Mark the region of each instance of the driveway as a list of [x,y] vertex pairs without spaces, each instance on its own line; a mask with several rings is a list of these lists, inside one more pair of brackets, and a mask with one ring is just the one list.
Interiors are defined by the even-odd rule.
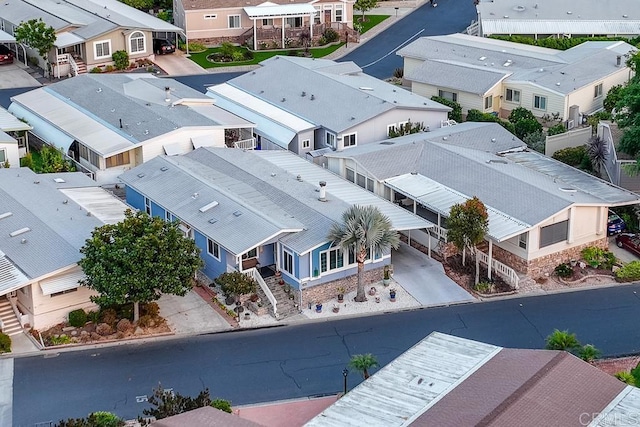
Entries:
[[225,331],[231,329],[231,327],[226,320],[219,315],[202,297],[192,290],[183,297],[176,296],[167,294],[163,294],[158,302],[160,309],[160,315],[166,319],[176,335],[187,334],[198,334]]
[[628,263],[632,261],[636,261],[640,260],[638,257],[625,249],[617,247],[615,239],[616,237],[615,235],[609,237],[609,251],[613,253],[618,259],[624,263]]
[[38,87],[42,85],[39,82],[27,72],[28,68],[16,60],[13,64],[0,66],[0,89],[5,89],[29,87]]
[[464,302],[470,302],[476,300],[473,296],[459,286],[445,274],[442,264],[402,242],[398,250],[392,251],[393,278],[401,286],[423,306],[442,305]]
[[205,69],[189,59],[183,52],[178,50],[172,54],[162,55],[155,55],[154,63],[157,65],[170,76],[174,76],[197,75],[207,73]]

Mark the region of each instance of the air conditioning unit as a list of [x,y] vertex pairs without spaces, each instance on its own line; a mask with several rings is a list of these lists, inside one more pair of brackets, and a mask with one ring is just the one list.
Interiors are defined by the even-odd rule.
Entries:
[[566,124],[567,129],[570,130],[574,128],[575,126],[575,121],[573,120],[568,120]]

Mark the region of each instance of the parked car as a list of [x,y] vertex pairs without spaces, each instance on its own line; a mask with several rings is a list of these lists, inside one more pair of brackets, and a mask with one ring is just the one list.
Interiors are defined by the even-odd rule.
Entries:
[[0,64],[9,64],[13,63],[14,59],[14,55],[12,51],[6,46],[4,45],[0,45]]
[[608,217],[607,231],[608,235],[618,234],[627,229],[626,224],[623,219],[618,216],[614,211],[610,211]]
[[153,39],[153,45],[154,53],[159,55],[172,53],[175,52],[175,45],[168,40],[164,39]]
[[637,234],[627,233],[620,233],[616,238],[616,243],[618,247],[623,248],[636,255],[640,257],[640,238]]

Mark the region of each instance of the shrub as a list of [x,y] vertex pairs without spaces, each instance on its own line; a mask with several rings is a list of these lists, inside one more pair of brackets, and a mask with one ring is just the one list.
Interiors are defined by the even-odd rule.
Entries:
[[122,70],[126,69],[129,65],[129,57],[128,53],[124,50],[119,50],[112,53],[112,59],[114,63],[115,68],[118,70]]
[[640,261],[633,261],[626,264],[615,272],[616,277],[619,281],[626,282],[640,280]]
[[535,117],[531,111],[523,107],[518,107],[513,110],[509,113],[508,119],[511,123],[515,123],[522,120],[533,119],[535,120]]
[[546,146],[546,136],[542,130],[530,133],[523,138],[523,142],[531,149],[544,154]]
[[337,31],[332,28],[327,28],[323,33],[323,36],[328,44],[339,40],[339,35]]
[[256,283],[254,279],[238,271],[228,273],[224,273],[218,277],[215,281],[221,288],[222,293],[226,297],[230,295],[241,295],[254,293],[256,289]]
[[33,157],[31,151],[24,156],[24,157],[20,159],[20,166],[29,168],[33,170]]
[[634,386],[635,384],[635,379],[633,375],[629,372],[623,371],[621,371],[614,374],[615,377],[628,385]]
[[218,399],[214,399],[211,403],[211,406],[215,408],[228,413],[232,413],[232,411],[231,402],[227,400],[216,398]]
[[70,337],[64,334],[61,334],[61,335],[54,336],[56,335],[50,337],[50,343],[55,346],[58,345],[64,345],[68,344],[72,342]]
[[567,132],[567,130],[564,124],[563,123],[559,123],[555,125],[548,128],[547,134],[550,136],[561,134]]
[[254,53],[248,49],[243,52],[244,60],[252,60],[254,57]]
[[601,353],[600,352],[596,347],[591,344],[586,344],[579,350],[578,355],[582,360],[589,362],[599,357]]
[[149,327],[155,325],[155,321],[154,321],[152,316],[148,315],[142,315],[138,320],[137,324],[141,327]]
[[90,425],[94,425],[98,427],[119,427],[125,424],[123,420],[116,415],[112,413],[104,411],[98,411],[91,414],[88,419]]
[[234,52],[237,50],[236,46],[229,42],[223,42],[220,47],[218,52],[224,56],[233,57]]
[[115,71],[116,69],[116,67],[112,65],[108,65],[106,66],[104,71],[108,73],[111,72]]
[[143,308],[143,313],[152,316],[156,316],[158,315],[160,310],[159,305],[155,302],[150,302],[146,304],[145,304]]
[[[190,53],[191,52],[202,52],[206,50],[207,49],[205,45],[200,43],[192,42],[188,45]],[[181,50],[186,50],[182,48],[181,48]]]
[[243,52],[239,50],[235,50],[232,54],[232,58],[234,62],[240,62],[244,60],[244,54]]
[[69,320],[69,324],[74,327],[80,327],[84,326],[87,321],[87,315],[83,309],[78,309],[70,312],[68,316]]
[[594,246],[590,246],[582,250],[581,254],[583,259],[587,264],[593,268],[599,268],[610,269],[615,264],[616,260],[615,255],[607,250],[602,249]]
[[11,352],[11,338],[7,334],[1,333],[0,334],[0,354],[2,353],[6,353]]
[[528,135],[537,131],[542,131],[542,126],[535,117],[530,119],[524,119],[513,122],[509,121],[514,124],[515,129],[515,133],[518,138],[523,139]]
[[567,351],[571,352],[576,350],[580,347],[580,343],[576,337],[575,333],[571,333],[567,330],[562,331],[555,329],[546,339],[546,344],[545,348],[549,350],[560,350]]
[[92,310],[87,313],[87,319],[93,323],[96,324],[99,322],[100,318],[100,313],[101,312]]
[[482,293],[487,294],[491,292],[492,285],[490,283],[486,282],[478,282],[480,283],[474,285],[473,288],[478,292]]
[[101,323],[96,326],[96,333],[102,336],[105,336],[110,335],[113,333],[113,329],[111,325],[106,323]]
[[563,263],[557,266],[554,271],[557,276],[563,278],[568,278],[572,276],[573,276],[573,270],[572,268],[569,264]]
[[102,69],[99,67],[93,67],[90,71],[90,73],[102,73]]
[[580,166],[584,158],[588,158],[586,146],[582,145],[577,147],[571,147],[559,150],[554,153],[552,157],[557,160],[568,165],[576,167]]
[[398,78],[403,78],[404,74],[404,70],[402,67],[398,67],[396,68],[395,68],[393,73],[393,77]]
[[121,319],[117,324],[116,329],[120,332],[125,333],[130,331],[133,327],[130,320],[125,318],[126,319]]
[[454,101],[445,98],[434,96],[430,98],[432,100],[452,108],[452,110],[448,114],[448,118],[455,121],[459,123],[462,122],[462,109],[460,104]]
[[321,36],[318,40],[318,45],[321,46],[325,46],[323,45],[329,44],[328,43],[327,39],[323,36]]
[[118,319],[116,310],[112,308],[108,308],[101,312],[100,319],[103,323],[110,325],[110,326],[115,325]]

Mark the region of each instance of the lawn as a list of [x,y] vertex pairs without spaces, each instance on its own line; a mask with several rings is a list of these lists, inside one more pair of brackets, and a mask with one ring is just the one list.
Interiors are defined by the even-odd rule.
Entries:
[[[379,24],[389,17],[389,15],[365,15],[365,20],[362,24],[362,35],[368,31],[372,28]],[[361,24],[362,15],[355,17],[356,22]]]
[[[273,51],[255,51],[253,59],[248,61],[224,63],[212,63],[207,60],[207,56],[213,53],[219,52],[220,48],[210,48],[203,52],[191,54],[190,59],[192,60],[204,68],[222,67],[248,65],[255,65],[271,57],[278,55],[287,55],[292,51],[300,52],[303,49],[288,49]],[[331,46],[320,48],[311,48],[310,52],[314,58],[321,58],[333,52],[343,45],[345,43],[340,43]],[[243,47],[236,48],[242,52],[248,51]]]

